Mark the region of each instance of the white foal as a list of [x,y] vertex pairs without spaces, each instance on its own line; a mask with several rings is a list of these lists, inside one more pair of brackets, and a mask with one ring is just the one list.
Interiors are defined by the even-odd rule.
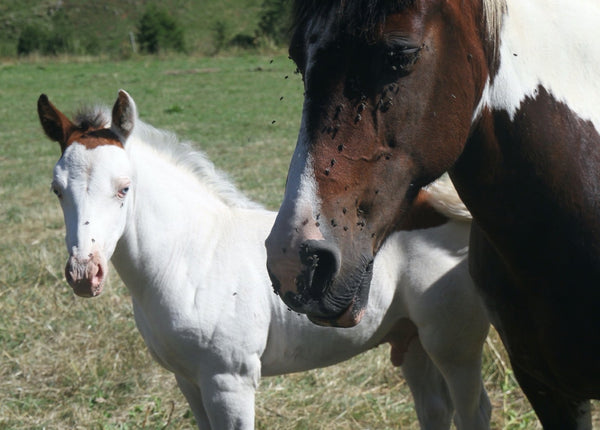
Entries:
[[384,342],[392,343],[392,362],[401,364],[415,399],[417,413],[423,428],[448,428],[455,410],[457,424],[462,428],[487,428],[491,409],[480,375],[482,347],[488,330],[488,322],[467,271],[466,262],[469,222],[447,220],[439,227],[395,233],[376,258],[368,310],[360,325],[349,329],[324,328],[314,325],[305,317],[289,311],[272,289],[266,269],[265,240],[277,215],[247,200],[203,155],[178,142],[173,135],[146,125],[138,119],[135,104],[127,93],[121,90],[111,114],[100,110],[85,112],[72,122],[42,95],[37,103],[40,119],[47,136],[61,144],[62,155],[55,167],[52,188],[60,200],[65,219],[68,260],[64,274],[77,295],[88,297],[100,295],[110,259],[132,295],[136,324],[155,360],[174,373],[201,429],[253,429],[255,392],[261,376],[295,372],[337,363]]

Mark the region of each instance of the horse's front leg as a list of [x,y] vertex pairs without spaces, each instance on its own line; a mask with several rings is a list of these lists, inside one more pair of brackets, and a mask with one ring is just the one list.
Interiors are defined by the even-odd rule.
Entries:
[[211,426],[208,417],[207,413],[202,400],[202,395],[200,389],[192,382],[183,377],[176,375],[176,381],[181,391],[184,395],[196,419],[197,425],[200,430],[211,430]]
[[453,405],[444,378],[423,348],[418,337],[411,342],[405,355],[402,370],[410,389],[415,404],[415,408],[421,429],[426,430],[446,430],[450,429],[453,413]]
[[[488,429],[491,415],[491,405],[481,379],[481,363],[483,346],[489,330],[488,318],[468,272],[467,261],[462,261],[431,286],[431,292],[438,291],[443,295],[437,296],[437,301],[424,295],[414,311],[418,316],[419,338],[424,349],[443,376],[455,410],[455,425],[460,430],[473,430]],[[443,302],[443,307],[437,308],[439,302]]]
[[562,393],[549,387],[519,368],[517,363],[512,362],[513,371],[521,387],[534,409],[544,429],[549,430],[592,430],[591,407],[590,400],[569,398]]
[[491,416],[491,405],[481,378],[481,343],[457,345],[458,334],[451,335],[442,333],[442,337],[425,331],[420,336],[424,347],[432,361],[443,376],[449,397],[454,407],[455,414],[454,421],[458,430],[488,430]]
[[255,417],[255,394],[260,378],[260,361],[257,357],[237,365],[235,371],[222,371],[203,375],[200,383],[204,407],[207,412],[210,423],[212,429],[234,430],[253,429]]

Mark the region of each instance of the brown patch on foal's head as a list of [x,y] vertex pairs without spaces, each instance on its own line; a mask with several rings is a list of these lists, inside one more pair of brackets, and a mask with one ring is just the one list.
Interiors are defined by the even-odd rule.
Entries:
[[[109,121],[100,110],[87,110],[77,115],[74,122],[72,121],[52,104],[46,95],[42,94],[38,100],[38,115],[43,129],[45,133],[50,139],[59,143],[61,148],[62,154],[72,143],[77,142],[83,145],[88,149],[93,149],[102,145],[112,145],[123,148],[123,141],[127,138],[128,134],[121,136],[109,127]],[[119,98],[126,97],[120,93]],[[130,133],[132,128],[132,124],[128,129]],[[121,104],[117,103],[115,109]]]

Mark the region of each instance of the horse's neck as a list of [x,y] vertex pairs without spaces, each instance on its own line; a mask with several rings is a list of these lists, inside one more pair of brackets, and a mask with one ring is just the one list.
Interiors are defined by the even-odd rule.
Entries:
[[[595,162],[600,156],[600,106],[597,101],[600,96],[600,45],[593,42],[600,34],[600,6],[596,0],[569,2],[565,0],[507,0],[508,7],[500,37],[500,68],[484,91],[474,129],[462,155],[453,168],[453,180],[487,240],[491,241],[511,268],[511,274],[522,279],[540,279],[543,272],[547,280],[558,286],[576,281],[564,279],[574,273],[590,273],[575,267],[578,263],[598,254],[591,249],[600,239],[596,225],[600,210],[595,203],[599,181]],[[546,261],[564,261],[572,266],[569,270],[562,263],[548,266]],[[574,241],[572,237],[582,237],[586,240]]]
[[[172,277],[172,273],[201,245],[205,252],[210,252],[209,247],[215,245],[215,237],[230,218],[230,208],[217,196],[199,181],[193,173],[177,167],[174,163],[143,143],[131,142],[132,147],[128,149],[135,171],[132,199],[128,204],[128,219],[125,231],[117,246],[112,260],[119,274],[135,296],[137,285],[143,285],[145,289],[153,287],[160,289],[165,287],[160,280],[164,282]],[[194,267],[196,271],[202,270],[203,263],[199,258]]]
[[541,87],[556,100],[565,104],[582,119],[592,121],[596,129],[600,131],[600,109],[597,102],[600,91],[600,44],[592,42],[600,37],[600,27],[597,22],[600,17],[600,7],[597,0],[583,0],[575,2],[567,0],[533,0],[525,2],[521,0],[507,0],[507,13],[503,21],[500,37],[500,66],[497,74],[485,90],[482,102],[495,109],[507,111],[512,119],[525,99],[536,99]]

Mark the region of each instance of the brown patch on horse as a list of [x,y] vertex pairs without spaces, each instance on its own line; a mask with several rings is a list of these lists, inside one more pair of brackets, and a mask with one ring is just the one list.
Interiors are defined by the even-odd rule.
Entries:
[[82,145],[87,149],[93,149],[99,146],[106,145],[113,145],[122,148],[124,147],[118,136],[114,132],[109,129],[101,129],[82,132],[78,130],[72,133],[69,137],[66,146],[67,147],[73,143],[76,142]]
[[585,398],[597,398],[600,378],[597,355],[589,352],[600,350],[600,317],[598,312],[600,272],[600,239],[598,193],[598,166],[600,162],[600,135],[592,123],[581,118],[540,85],[536,96],[526,98],[512,117],[505,111],[485,110],[463,153],[454,167],[452,175],[456,185],[474,215],[477,229],[471,234],[470,263],[471,273],[488,307],[494,325],[502,335],[514,367],[545,390]]
[[436,210],[429,201],[429,194],[426,190],[421,190],[410,207],[409,211],[405,214],[404,218],[399,227],[399,230],[407,231],[421,229],[433,228],[444,224],[448,222],[449,218]]
[[45,133],[50,139],[59,143],[61,148],[62,154],[73,142],[77,142],[83,145],[88,149],[93,149],[102,145],[114,145],[123,148],[123,145],[119,138],[114,132],[107,128],[94,128],[89,124],[85,123],[79,126],[74,123],[51,103],[46,95],[42,94],[38,100],[38,114],[40,121]]
[[383,339],[381,343],[390,343],[391,347],[390,356],[391,361],[394,366],[400,366],[402,365],[410,343],[413,339],[418,338],[418,330],[415,324],[407,318],[402,318],[396,322],[396,323],[386,335]]

